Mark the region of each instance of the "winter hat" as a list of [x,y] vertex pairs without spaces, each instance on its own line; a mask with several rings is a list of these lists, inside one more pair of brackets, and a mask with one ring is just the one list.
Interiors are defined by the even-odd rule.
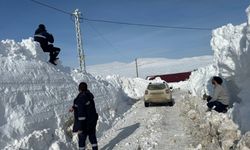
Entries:
[[87,91],[88,89],[87,83],[83,82],[82,81],[79,85],[79,91]]
[[47,29],[46,28],[44,24],[39,24],[39,28],[43,30]]
[[213,79],[214,81],[221,85],[223,82],[222,78],[217,76],[214,76]]

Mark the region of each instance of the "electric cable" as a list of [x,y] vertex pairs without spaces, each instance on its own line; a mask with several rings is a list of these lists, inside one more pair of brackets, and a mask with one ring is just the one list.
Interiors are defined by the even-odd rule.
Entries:
[[[91,22],[107,23],[112,24],[124,25],[135,26],[145,27],[158,28],[174,29],[179,30],[193,30],[206,31],[210,31],[214,28],[197,27],[178,26],[160,25],[153,24],[135,23],[129,22],[125,22],[110,20],[98,19],[94,19],[83,17],[80,18],[80,19]],[[72,16],[73,14],[69,12],[55,7],[45,3],[39,2],[41,1],[33,0],[28,0],[42,6],[49,8],[62,13],[65,14]]]

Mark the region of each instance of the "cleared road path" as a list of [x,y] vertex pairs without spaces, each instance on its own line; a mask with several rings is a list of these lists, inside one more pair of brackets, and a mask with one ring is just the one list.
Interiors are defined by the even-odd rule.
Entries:
[[104,133],[104,135],[99,140],[100,149],[103,150],[142,150],[152,150],[150,149],[159,150],[185,150],[189,149],[192,140],[191,136],[187,134],[187,122],[185,118],[181,114],[181,103],[184,99],[180,95],[185,94],[179,91],[180,92],[174,92],[173,96],[175,100],[175,104],[173,107],[165,106],[154,106],[147,108],[144,107],[143,101],[137,102],[129,111],[124,114],[123,118],[119,119],[114,125],[111,129]]

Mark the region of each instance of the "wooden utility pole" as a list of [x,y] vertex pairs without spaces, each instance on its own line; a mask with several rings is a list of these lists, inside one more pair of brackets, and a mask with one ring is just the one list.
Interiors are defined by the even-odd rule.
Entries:
[[138,78],[139,77],[138,66],[138,59],[136,57],[135,61],[136,67],[136,77]]

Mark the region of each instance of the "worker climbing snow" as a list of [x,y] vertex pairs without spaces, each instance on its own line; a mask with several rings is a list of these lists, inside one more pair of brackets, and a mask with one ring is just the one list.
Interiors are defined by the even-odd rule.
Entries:
[[79,145],[79,149],[81,150],[85,150],[85,146],[86,138],[88,137],[91,144],[93,150],[98,150],[97,140],[96,135],[96,128],[98,117],[95,106],[94,97],[92,93],[88,90],[87,85],[85,82],[81,82],[78,87],[79,93],[77,97],[75,98],[74,103],[72,107],[69,111],[74,113],[74,119],[73,132],[77,132],[78,133]]
[[46,29],[45,25],[41,24],[40,24],[38,28],[39,29],[36,29],[34,37],[34,41],[36,41],[40,43],[40,45],[44,52],[48,52],[50,53],[50,57],[49,62],[53,64],[53,65],[57,65],[56,62],[58,58],[57,57],[60,51],[60,48],[54,47],[52,43],[54,43],[54,39],[53,35],[47,32]]

